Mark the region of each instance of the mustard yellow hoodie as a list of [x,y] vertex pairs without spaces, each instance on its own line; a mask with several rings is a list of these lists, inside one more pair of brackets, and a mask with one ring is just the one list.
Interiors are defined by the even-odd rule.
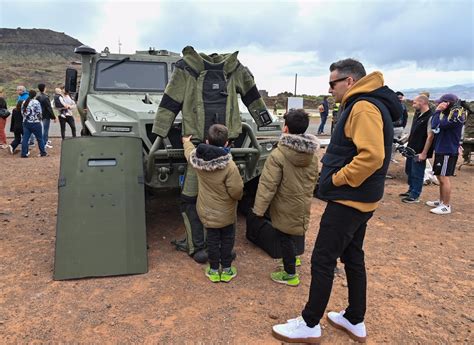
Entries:
[[[332,182],[336,186],[348,185],[352,187],[358,187],[370,176],[376,171],[382,167],[385,156],[384,145],[383,126],[383,122],[381,114],[378,108],[368,101],[362,100],[355,103],[348,117],[344,127],[344,133],[347,138],[353,142],[357,149],[357,154],[350,163],[345,166],[332,176]],[[384,81],[382,73],[378,72],[374,72],[358,80],[355,84],[344,96],[341,103],[341,109],[350,97],[356,94],[367,93],[384,86]],[[348,200],[336,200],[334,201],[354,208],[363,212],[369,212],[375,210],[378,206],[378,202],[367,203],[363,202]]]

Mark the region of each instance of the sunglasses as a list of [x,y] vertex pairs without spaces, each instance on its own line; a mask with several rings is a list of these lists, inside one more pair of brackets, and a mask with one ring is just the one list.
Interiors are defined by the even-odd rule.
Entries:
[[338,82],[345,80],[350,77],[348,76],[341,78],[331,81],[329,81],[329,85],[332,90]]

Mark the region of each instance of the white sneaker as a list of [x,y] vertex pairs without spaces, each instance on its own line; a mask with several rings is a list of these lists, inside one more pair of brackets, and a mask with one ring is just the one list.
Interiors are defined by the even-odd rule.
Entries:
[[8,145],[7,144],[3,144],[2,143],[1,148],[4,149],[8,148]]
[[45,147],[47,148],[51,148],[49,149],[53,148],[53,146],[49,144],[46,144]]
[[52,141],[51,143],[51,140],[48,140],[47,143],[49,145],[51,145]]
[[347,320],[344,316],[345,310],[339,313],[335,312],[328,312],[327,318],[330,324],[334,327],[340,329],[344,331],[348,334],[350,338],[358,342],[362,342],[362,343],[366,341],[367,334],[366,329],[364,322],[359,323],[354,325]]
[[8,145],[8,147],[10,154],[12,154],[13,155],[15,150],[13,148],[11,145]]
[[445,214],[449,214],[451,213],[451,209],[450,205],[447,205],[441,204],[435,208],[431,209],[430,212],[436,214],[441,215]]
[[282,341],[290,343],[313,343],[317,344],[320,342],[321,334],[321,328],[319,324],[312,328],[308,327],[303,319],[300,315],[300,317],[293,319],[288,320],[288,322],[284,324],[280,324],[273,326],[272,333],[274,337]]
[[425,204],[430,207],[437,207],[442,203],[438,200],[434,200],[436,201],[427,201]]

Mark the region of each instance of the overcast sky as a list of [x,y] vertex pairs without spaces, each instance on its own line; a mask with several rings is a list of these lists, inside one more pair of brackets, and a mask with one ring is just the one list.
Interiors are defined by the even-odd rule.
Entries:
[[185,45],[193,45],[197,51],[225,53],[239,50],[240,61],[249,67],[255,76],[259,89],[267,89],[272,95],[285,90],[294,92],[294,73],[298,73],[298,94],[327,94],[328,68],[331,62],[348,57],[358,58],[369,72],[380,69],[384,74],[387,85],[394,89],[446,86],[458,84],[474,83],[474,2],[470,0],[396,0],[270,1],[190,1],[56,1],[0,0],[0,28],[46,28],[65,33],[98,50],[108,45],[112,52],[117,52],[120,38],[122,52],[132,52],[152,47],[180,52]]

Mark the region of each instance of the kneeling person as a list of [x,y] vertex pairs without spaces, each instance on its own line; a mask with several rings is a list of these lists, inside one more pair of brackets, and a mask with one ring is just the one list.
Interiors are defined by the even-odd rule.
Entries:
[[[216,124],[209,128],[206,144],[202,143],[195,148],[190,140],[191,136],[183,137],[183,144],[187,161],[197,172],[198,182],[197,213],[207,232],[207,244],[209,265],[206,269],[206,276],[213,282],[230,282],[237,274],[236,268],[232,266],[232,252],[234,245],[237,202],[243,197],[243,182],[238,169],[227,147],[228,141],[228,129],[224,125]],[[220,274],[220,264],[223,268]]]
[[271,273],[271,277],[274,281],[292,286],[299,286],[299,277],[296,271],[296,248],[294,236],[303,236],[309,225],[311,202],[318,175],[318,158],[315,153],[319,147],[317,138],[310,134],[305,134],[309,124],[309,115],[302,109],[292,109],[284,116],[285,122],[282,135],[277,148],[272,152],[266,161],[260,179],[253,210],[256,216],[263,217],[268,208],[270,209],[270,217],[273,225],[280,237],[283,262],[283,270]]

